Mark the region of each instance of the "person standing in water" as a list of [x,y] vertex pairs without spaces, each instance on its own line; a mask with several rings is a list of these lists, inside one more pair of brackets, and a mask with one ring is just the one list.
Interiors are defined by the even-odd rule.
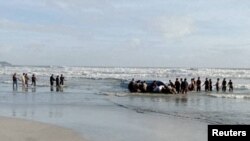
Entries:
[[197,88],[197,92],[200,92],[201,90],[201,84],[200,77],[198,77],[198,80],[196,82]]
[[226,78],[224,78],[222,84],[222,91],[225,92],[226,92],[226,84],[227,86]]
[[217,78],[217,81],[215,87],[216,85],[216,90],[218,93],[220,88],[219,87],[219,80],[221,79]]
[[186,77],[184,80],[184,89],[183,94],[187,94],[188,88],[188,83]]
[[55,79],[53,73],[50,78],[50,83],[51,87],[53,87]]
[[134,78],[133,78],[128,85],[128,88],[130,92],[134,92],[134,85],[135,83]]
[[61,74],[60,79],[60,85],[64,86],[62,85],[64,85],[65,77],[64,78],[63,74]]
[[193,77],[191,80],[190,86],[189,84],[188,89],[190,91],[194,91],[195,89],[195,82]]
[[13,90],[17,90],[18,87],[17,82],[17,77],[15,72],[12,79],[13,79]]
[[176,92],[179,94],[180,92],[180,83],[177,77],[175,83]]
[[36,82],[37,78],[36,78],[35,74],[33,74],[31,80],[32,80],[32,84],[31,85],[35,87],[36,86]]
[[212,81],[213,80],[209,79],[209,91],[212,91]]
[[185,88],[185,84],[182,78],[180,79],[181,83],[180,81],[181,85],[181,92],[183,95]]
[[29,78],[27,72],[25,75],[25,84],[28,89],[28,84]]
[[205,84],[205,90],[206,92],[209,91],[209,82],[207,77],[203,85],[204,86]]
[[59,75],[57,75],[56,80],[56,87],[60,87],[60,80]]
[[55,80],[56,82],[56,91],[59,92],[60,90],[60,79],[58,74]]
[[194,92],[197,88],[197,80],[196,82],[195,78],[193,78],[194,90]]
[[181,90],[182,94],[186,94],[188,87],[188,83],[187,85],[186,77],[183,82],[181,78]]
[[23,73],[23,75],[21,77],[22,87],[25,88],[25,80],[26,82],[25,77],[25,73]]
[[229,91],[232,92],[233,90],[233,83],[230,79],[228,83],[229,89]]

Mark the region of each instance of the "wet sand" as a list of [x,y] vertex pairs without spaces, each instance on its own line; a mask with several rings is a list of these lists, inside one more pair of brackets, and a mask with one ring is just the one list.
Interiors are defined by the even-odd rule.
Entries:
[[0,136],[1,140],[6,141],[85,141],[79,135],[68,129],[65,129],[60,127],[47,124],[43,124],[43,123],[17,119],[0,117]]

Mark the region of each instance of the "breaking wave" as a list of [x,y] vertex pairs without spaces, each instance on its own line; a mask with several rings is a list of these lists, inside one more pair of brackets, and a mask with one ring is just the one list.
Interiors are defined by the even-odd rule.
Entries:
[[2,83],[12,83],[8,81],[11,77],[13,73],[17,73],[20,76],[23,72],[28,73],[31,77],[31,74],[35,74],[39,77],[44,77],[46,82],[48,77],[52,74],[57,75],[64,74],[68,78],[77,79],[108,80],[121,80],[122,82],[127,81],[133,78],[143,80],[160,80],[167,83],[169,79],[174,79],[177,77],[185,77],[189,79],[193,77],[197,78],[199,75],[202,79],[207,78],[211,78],[215,82],[217,78],[224,78],[233,79],[234,83],[235,90],[250,90],[250,69],[220,69],[210,68],[212,69],[206,68],[141,68],[119,67],[75,67],[43,66],[15,66],[13,67],[0,67],[0,76],[3,76],[7,78],[1,80]]

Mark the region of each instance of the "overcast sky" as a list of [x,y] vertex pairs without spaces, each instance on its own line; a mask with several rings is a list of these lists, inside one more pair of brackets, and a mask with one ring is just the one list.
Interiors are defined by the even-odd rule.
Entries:
[[117,66],[182,67],[250,67],[250,1],[246,0],[7,0],[0,0],[0,61],[8,61],[13,64],[36,65],[91,66]]

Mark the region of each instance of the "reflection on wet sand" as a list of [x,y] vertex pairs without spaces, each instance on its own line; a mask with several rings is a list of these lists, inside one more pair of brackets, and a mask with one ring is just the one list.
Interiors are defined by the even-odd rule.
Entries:
[[[12,107],[11,112],[12,110],[12,115],[10,116],[15,117],[31,118],[31,119],[36,117],[40,115],[39,111],[36,108],[27,106],[23,107],[14,107],[16,106]],[[62,118],[64,114],[63,113],[63,109],[59,106],[57,107],[48,107],[49,109],[44,112],[44,111],[41,113],[46,114],[47,112],[47,117],[52,118]]]

